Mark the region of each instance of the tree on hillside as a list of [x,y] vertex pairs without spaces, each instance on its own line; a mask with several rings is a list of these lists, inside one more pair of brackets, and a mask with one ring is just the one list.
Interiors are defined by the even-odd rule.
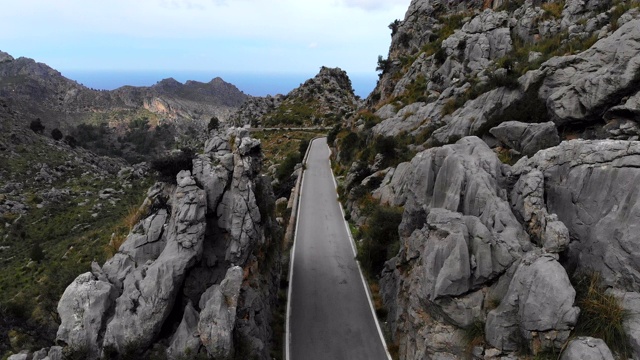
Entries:
[[42,134],[45,129],[44,125],[42,123],[40,118],[38,118],[30,122],[30,129],[36,133]]
[[208,131],[215,130],[217,130],[219,127],[220,122],[218,118],[214,116],[213,116],[208,124]]
[[51,131],[51,135],[54,140],[58,141],[63,138],[63,135],[61,131],[57,128],[56,128]]

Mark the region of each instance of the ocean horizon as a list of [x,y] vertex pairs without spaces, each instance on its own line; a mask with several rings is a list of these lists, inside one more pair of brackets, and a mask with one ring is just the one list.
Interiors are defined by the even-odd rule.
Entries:
[[[166,78],[173,78],[182,83],[191,80],[207,83],[218,76],[225,81],[234,85],[244,93],[253,96],[263,96],[281,94],[286,94],[317,74],[293,73],[244,73],[222,72],[188,71],[140,71],[96,70],[74,70],[72,71],[61,71],[64,76],[90,88],[101,90],[113,90],[123,86],[151,86]],[[376,73],[363,73],[359,74],[349,74],[355,94],[363,98],[367,97],[375,87],[378,77]]]

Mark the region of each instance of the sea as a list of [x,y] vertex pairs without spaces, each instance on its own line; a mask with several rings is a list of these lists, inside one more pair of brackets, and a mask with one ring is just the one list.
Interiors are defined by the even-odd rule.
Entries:
[[[93,89],[102,90],[112,90],[125,85],[138,86],[151,86],[163,79],[171,77],[183,83],[189,80],[208,82],[217,76],[225,81],[234,85],[240,90],[246,94],[254,96],[261,96],[281,94],[286,94],[306,81],[316,75],[316,73],[247,73],[192,71],[112,71],[102,70],[98,71],[74,70],[72,71],[63,71],[62,74],[66,77]],[[349,74],[355,94],[365,99],[372,91],[377,83],[378,77],[376,73]]]

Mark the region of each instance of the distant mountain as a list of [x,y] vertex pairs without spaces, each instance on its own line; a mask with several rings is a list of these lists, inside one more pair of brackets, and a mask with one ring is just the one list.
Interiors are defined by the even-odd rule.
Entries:
[[130,120],[126,113],[132,112],[134,119],[141,111],[145,110],[157,115],[157,121],[196,120],[204,122],[215,116],[224,121],[238,108],[244,103],[248,96],[231,84],[227,83],[220,78],[216,78],[207,83],[188,81],[183,84],[171,78],[163,80],[150,87],[125,86],[111,91],[102,91],[91,89],[65,77],[58,71],[46,65],[24,57],[16,59],[10,55],[0,51],[0,96],[14,108],[33,118],[41,118],[44,125],[48,128],[58,128],[65,130],[84,122],[95,123],[105,119],[112,120],[114,111],[120,114],[119,119],[125,121]]

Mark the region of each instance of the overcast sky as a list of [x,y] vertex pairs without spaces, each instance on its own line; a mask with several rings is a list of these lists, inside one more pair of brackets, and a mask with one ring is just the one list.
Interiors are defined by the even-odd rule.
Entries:
[[393,19],[402,19],[411,0],[20,0],[4,2],[0,15],[0,49],[16,57],[25,56],[47,64],[63,72],[70,70],[148,70],[297,73],[317,72],[320,66],[340,67],[351,74],[375,73],[377,55],[387,55],[390,39],[390,31],[387,27]]

